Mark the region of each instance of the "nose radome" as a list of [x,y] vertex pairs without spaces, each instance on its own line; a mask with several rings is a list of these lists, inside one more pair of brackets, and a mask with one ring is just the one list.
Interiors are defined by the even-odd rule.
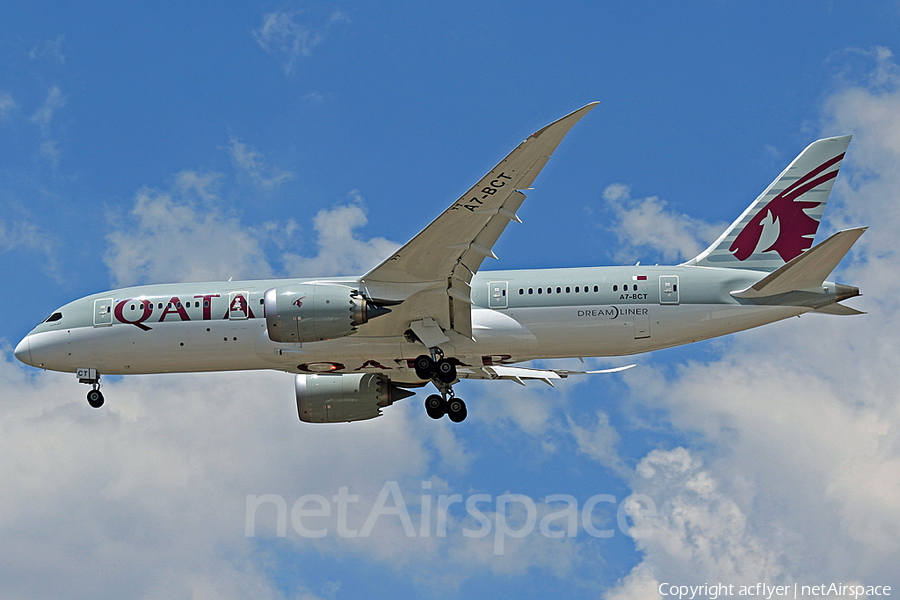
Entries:
[[22,341],[19,342],[14,351],[15,357],[20,361],[28,365],[33,366],[31,355],[29,338],[25,337]]

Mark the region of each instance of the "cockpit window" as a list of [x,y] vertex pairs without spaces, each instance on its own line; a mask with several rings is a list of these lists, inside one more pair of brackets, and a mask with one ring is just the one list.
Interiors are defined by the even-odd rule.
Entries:
[[63,316],[61,312],[55,312],[47,318],[45,319],[44,323],[50,323],[55,322],[60,320],[64,317]]

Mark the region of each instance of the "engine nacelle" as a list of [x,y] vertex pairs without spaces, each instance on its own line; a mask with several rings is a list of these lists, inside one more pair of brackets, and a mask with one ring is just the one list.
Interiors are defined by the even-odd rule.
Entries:
[[347,422],[371,419],[381,415],[381,408],[388,406],[399,400],[413,395],[415,393],[393,385],[388,378],[380,374],[347,374],[295,375],[295,391],[300,421],[315,423]]
[[357,327],[372,318],[388,313],[389,309],[373,304],[355,290],[345,285],[321,283],[305,283],[269,289],[264,296],[264,301],[268,336],[273,342],[290,343],[300,343],[318,341],[348,336],[355,332]]

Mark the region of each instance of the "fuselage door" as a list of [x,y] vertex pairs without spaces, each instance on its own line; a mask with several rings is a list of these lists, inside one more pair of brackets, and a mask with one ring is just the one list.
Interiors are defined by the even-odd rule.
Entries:
[[504,281],[500,282],[491,282],[488,284],[489,288],[489,308],[495,309],[506,308],[508,307],[508,299],[507,295],[508,289],[508,282]]
[[679,280],[679,276],[660,276],[659,280],[660,292],[660,304],[679,304],[679,291],[678,286]]
[[243,320],[249,317],[249,292],[231,292],[229,295],[229,320]]
[[113,321],[112,307],[114,299],[108,298],[106,299],[98,299],[94,301],[94,305],[93,324],[95,327],[112,325]]
[[634,339],[645,339],[651,337],[650,328],[650,323],[649,314],[644,313],[635,315],[634,328]]

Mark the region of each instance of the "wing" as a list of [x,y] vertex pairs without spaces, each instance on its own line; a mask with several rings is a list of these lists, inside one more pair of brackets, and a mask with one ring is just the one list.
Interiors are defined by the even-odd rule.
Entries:
[[528,189],[563,138],[578,120],[598,104],[591,103],[550,124],[527,138],[467,192],[399,250],[360,278],[359,284],[373,301],[391,305],[392,311],[367,325],[365,335],[400,335],[410,328],[427,336],[426,345],[437,345],[448,340],[447,332],[454,331],[468,338],[472,338],[471,317],[470,282],[486,257],[495,258],[492,247],[511,219],[520,222],[515,213],[526,197],[521,189]]

